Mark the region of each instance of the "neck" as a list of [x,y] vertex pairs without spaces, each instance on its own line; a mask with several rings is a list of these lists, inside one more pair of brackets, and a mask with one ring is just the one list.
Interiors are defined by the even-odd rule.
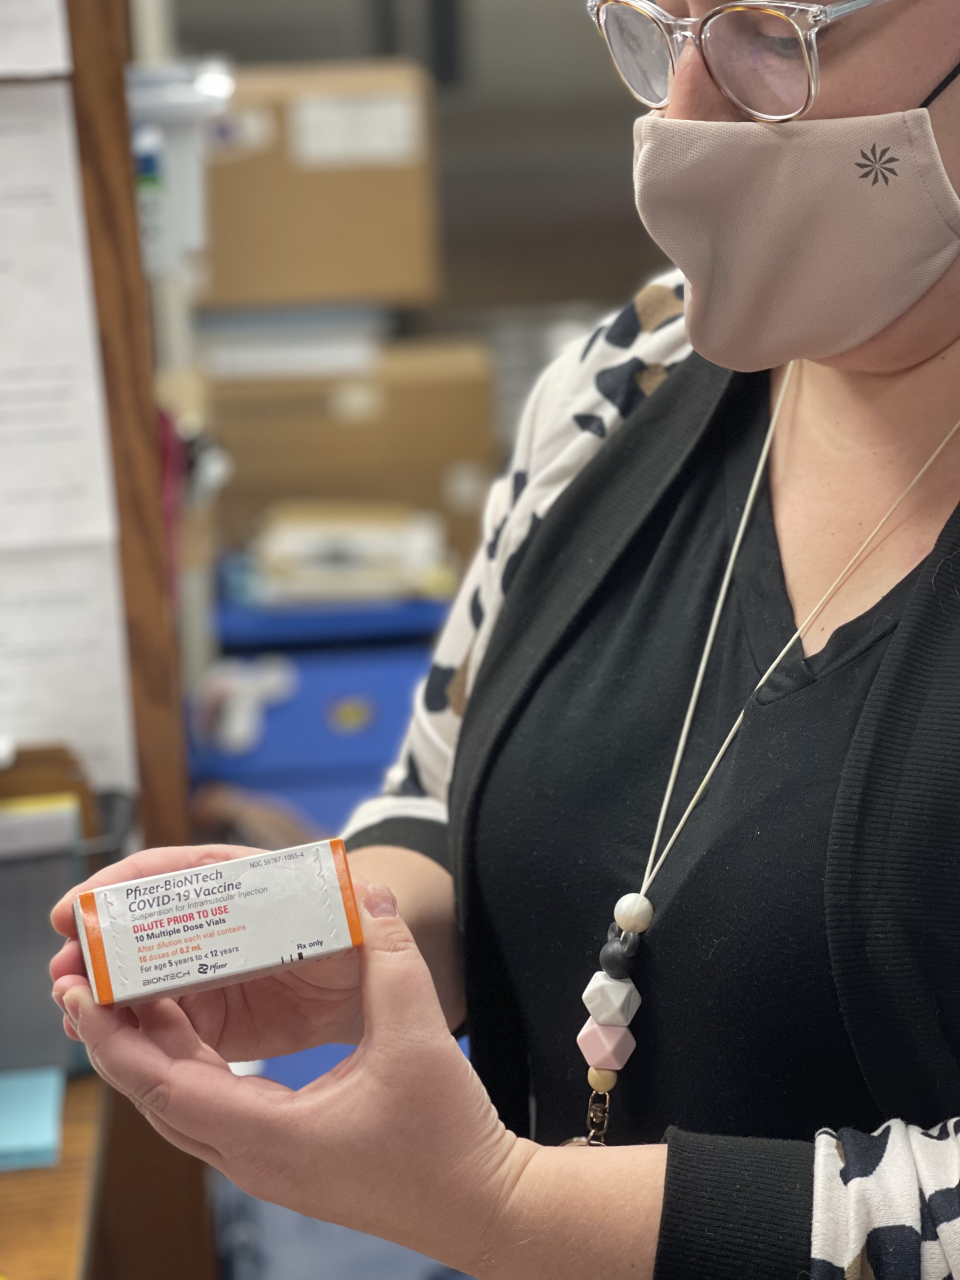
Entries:
[[960,416],[960,341],[956,341],[937,355],[907,369],[889,373],[863,372],[803,361],[797,363],[789,398],[790,431],[809,438],[811,434],[823,445],[842,453],[883,454],[906,465],[929,454]]
[[[786,583],[797,620],[805,618],[887,510],[911,484],[960,418],[960,341],[913,368],[885,375],[802,362],[796,364],[772,447],[770,475],[774,515]],[[808,655],[821,649],[836,628],[867,610],[928,555],[960,498],[960,437],[958,433],[904,501],[871,549],[804,638],[804,650]]]

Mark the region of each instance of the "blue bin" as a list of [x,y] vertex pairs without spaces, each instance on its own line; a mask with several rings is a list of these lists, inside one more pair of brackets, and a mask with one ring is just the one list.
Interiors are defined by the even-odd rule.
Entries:
[[290,802],[308,815],[324,833],[336,833],[356,804],[379,791],[384,773],[397,754],[410,716],[415,686],[428,672],[432,655],[425,645],[415,645],[315,652],[289,655],[297,673],[297,689],[291,700],[266,709],[264,731],[259,744],[243,755],[229,754],[194,739],[190,744],[191,776],[195,784],[217,780]]
[[377,642],[430,641],[442,627],[450,606],[450,601],[413,598],[396,600],[270,605],[252,603],[249,598],[250,564],[245,553],[232,553],[223,557],[218,567],[218,589],[217,628],[220,647],[227,653],[258,652]]

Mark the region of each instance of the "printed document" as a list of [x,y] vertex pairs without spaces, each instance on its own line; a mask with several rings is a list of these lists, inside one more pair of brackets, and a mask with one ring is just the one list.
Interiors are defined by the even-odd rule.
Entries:
[[101,365],[69,87],[68,83],[0,84],[0,549],[101,542],[115,537],[116,522]]
[[136,790],[137,775],[131,717],[127,651],[116,550],[112,545],[2,553],[0,557],[0,728],[22,745],[63,744],[76,752],[96,789]]

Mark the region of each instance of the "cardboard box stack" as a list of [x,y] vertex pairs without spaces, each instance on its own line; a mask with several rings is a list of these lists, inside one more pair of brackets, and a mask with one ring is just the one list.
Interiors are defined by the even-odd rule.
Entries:
[[430,82],[420,67],[399,61],[249,67],[238,71],[230,114],[217,126],[208,173],[210,247],[208,257],[209,281],[205,304],[218,307],[311,304],[368,300],[383,304],[420,305],[436,300],[440,289],[440,262]]
[[211,409],[218,437],[234,461],[235,472],[221,499],[222,531],[228,546],[241,547],[252,537],[264,512],[282,499],[346,499],[395,503],[438,512],[444,517],[452,547],[466,560],[479,539],[477,514],[494,466],[493,413],[490,360],[484,348],[472,343],[408,342],[387,344],[371,373],[366,377],[224,381],[213,385]]
[[390,62],[241,69],[230,115],[219,125],[211,156],[209,286],[204,302],[213,332],[227,339],[209,346],[210,419],[215,435],[233,460],[234,474],[220,501],[222,541],[230,548],[247,546],[269,508],[284,500],[381,501],[439,513],[446,522],[450,544],[465,561],[479,537],[478,512],[495,463],[491,361],[484,347],[468,342],[382,341],[387,307],[427,305],[440,294],[440,257],[430,83],[417,66]]

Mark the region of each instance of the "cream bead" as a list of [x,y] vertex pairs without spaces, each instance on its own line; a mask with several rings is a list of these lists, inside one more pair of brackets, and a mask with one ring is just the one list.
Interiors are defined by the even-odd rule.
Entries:
[[588,1071],[588,1082],[592,1090],[599,1093],[610,1093],[617,1083],[618,1075],[617,1071],[604,1070],[591,1067]]
[[648,929],[653,919],[654,912],[652,903],[647,897],[639,893],[631,893],[623,896],[617,903],[614,912],[614,918],[617,924],[623,932],[643,933]]

